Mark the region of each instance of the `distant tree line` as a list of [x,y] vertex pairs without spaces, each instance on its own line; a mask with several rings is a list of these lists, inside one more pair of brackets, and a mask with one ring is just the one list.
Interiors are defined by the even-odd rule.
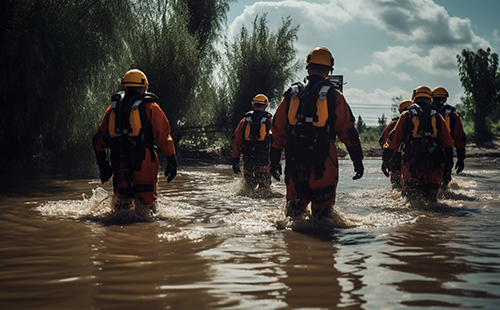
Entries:
[[[462,103],[456,105],[457,112],[461,117],[462,122],[469,141],[482,142],[487,142],[500,137],[500,71],[498,54],[492,53],[490,48],[485,49],[478,49],[477,52],[465,49],[457,56],[457,60],[460,80],[466,96],[461,98]],[[374,145],[380,135],[383,131],[386,120],[384,115],[379,119],[378,126],[374,127],[367,127],[364,123],[360,114],[356,125],[362,141]],[[398,104],[403,100],[402,96],[392,98],[391,110],[396,117],[399,114],[398,109]]]
[[[95,167],[91,140],[110,102],[111,95],[121,89],[120,79],[127,70],[137,68],[145,72],[150,83],[149,90],[160,96],[160,104],[170,121],[175,142],[201,147],[229,144],[232,132],[243,113],[251,107],[250,101],[257,93],[264,93],[274,106],[288,83],[294,79],[297,66],[295,45],[298,27],[292,24],[291,18],[284,18],[280,27],[274,32],[270,30],[266,16],[256,17],[251,29],[243,27],[235,38],[225,38],[222,33],[226,26],[226,16],[231,0],[36,0],[5,0],[2,6],[2,18],[0,22],[0,99],[3,114],[0,120],[0,171],[84,173]],[[224,47],[220,53],[217,44]]]
[[468,136],[477,141],[490,141],[494,138],[500,136],[500,75],[498,54],[492,53],[490,47],[485,50],[480,49],[476,52],[464,49],[457,57],[460,79],[466,95],[462,98],[463,108],[460,114],[468,126],[466,128]]

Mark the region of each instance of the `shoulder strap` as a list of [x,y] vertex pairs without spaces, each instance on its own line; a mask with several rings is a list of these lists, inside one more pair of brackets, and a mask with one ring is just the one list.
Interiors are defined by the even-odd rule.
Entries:
[[306,84],[302,82],[297,82],[293,84],[289,87],[289,89],[285,92],[284,96],[286,105],[286,115],[288,116],[289,111],[290,107],[290,100],[302,96],[303,93],[305,88]]
[[[333,88],[329,88],[327,92],[328,114],[328,119],[326,123],[327,128],[327,132],[331,135],[335,135],[334,128],[334,123],[336,119],[335,109],[336,105],[337,94],[338,90],[334,87]],[[332,86],[334,85],[328,80]],[[352,110],[351,112],[351,117],[352,115]]]
[[113,95],[112,94],[111,101],[111,108],[109,109],[115,109],[118,103],[122,101],[125,95],[125,92],[123,91],[121,91],[117,93]]
[[[422,126],[421,122],[423,121],[423,111],[419,104],[413,103],[415,104],[410,105],[404,113],[408,113],[410,117],[406,118],[406,127],[407,129],[406,140],[410,141],[414,138],[422,137]],[[417,118],[417,120],[414,119]],[[418,124],[417,122],[418,119]]]
[[449,114],[456,111],[455,107],[454,107],[450,105],[443,105],[440,110],[440,115],[441,113],[444,117],[445,114]]
[[[441,123],[438,118],[439,115],[438,110],[433,104],[427,104],[423,109],[417,104],[413,104],[415,105],[410,106],[409,110],[412,116],[411,120],[413,129],[412,134],[413,138],[425,137],[432,138],[438,138],[440,135],[441,126],[440,128]],[[418,115],[418,125],[413,118]]]
[[309,85],[307,85],[303,95],[308,95],[307,99],[305,96],[301,97],[301,105],[303,105],[303,111],[302,111],[304,122],[312,125],[312,123],[318,120],[317,105],[317,100],[325,100],[330,89],[336,90],[328,79],[324,79],[319,81],[308,91]]
[[443,105],[440,112],[444,119],[448,129],[450,133],[454,132],[457,120],[455,115],[454,114],[455,110],[456,111],[455,107],[448,105]]
[[[272,117],[270,113],[266,111],[255,111],[253,110],[246,113],[245,116],[246,124],[242,131],[242,134],[245,135],[246,130],[247,126],[250,126],[250,134],[251,140],[257,140],[261,139],[261,128],[263,124],[266,129],[266,136],[269,131],[270,127],[269,117]],[[244,136],[244,140],[246,140],[245,138]]]

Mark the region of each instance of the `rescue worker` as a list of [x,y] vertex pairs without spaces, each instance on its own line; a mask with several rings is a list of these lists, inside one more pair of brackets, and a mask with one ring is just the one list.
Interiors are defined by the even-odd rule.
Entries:
[[[111,97],[111,104],[107,109],[104,117],[93,139],[93,145],[102,183],[107,182],[113,174],[114,195],[121,201],[139,200],[141,205],[151,205],[157,200],[157,176],[159,169],[159,162],[155,147],[155,143],[166,156],[168,162],[165,172],[168,183],[177,175],[177,164],[174,143],[170,134],[170,124],[164,113],[157,103],[159,99],[156,95],[147,91],[149,85],[147,77],[142,71],[134,69],[125,73],[120,84],[126,89],[115,94]],[[109,163],[106,154],[107,147],[111,151]]]
[[[389,167],[382,165],[382,170],[384,174],[388,177],[390,176],[390,181],[392,188],[396,189],[401,189],[401,162],[402,158],[400,148],[394,154]],[[396,124],[399,119],[399,116],[392,118],[390,123],[386,127],[379,140],[379,144],[382,148],[386,142],[390,132],[393,130]],[[399,103],[399,112],[400,114],[414,103],[410,100],[405,100]]]
[[[437,107],[444,119],[449,132],[453,140],[457,155],[457,160],[455,168],[457,174],[463,171],[464,167],[464,161],[466,156],[465,151],[467,140],[460,117],[456,112],[455,108],[447,104],[445,104],[449,95],[447,90],[442,87],[437,87],[433,89],[433,104]],[[452,162],[443,173],[443,178],[441,184],[441,188],[446,189],[451,180],[451,176],[453,164]]]
[[401,184],[403,196],[407,196],[411,201],[422,200],[427,203],[436,202],[443,171],[451,164],[453,153],[453,141],[442,117],[431,103],[432,97],[432,92],[427,86],[420,86],[413,91],[412,99],[414,104],[408,107],[400,116],[394,130],[390,133],[385,145],[382,156],[384,165],[389,166],[395,152],[402,146]]
[[241,171],[239,165],[240,159],[240,155],[243,154],[243,159],[244,177],[247,185],[253,189],[258,185],[258,189],[268,189],[271,185],[270,162],[269,158],[270,144],[270,135],[272,116],[266,109],[269,104],[268,98],[262,94],[257,94],[252,101],[252,110],[248,111],[239,123],[233,135],[233,144],[232,148],[233,164],[233,171],[238,175]]
[[350,108],[341,92],[337,90],[327,78],[334,65],[334,58],[328,49],[324,47],[317,47],[306,56],[306,68],[308,75],[304,81],[295,83],[286,91],[273,119],[272,133],[271,162],[271,174],[278,181],[282,173],[280,161],[282,149],[285,148],[286,161],[285,174],[287,209],[287,216],[295,217],[305,213],[310,202],[312,217],[316,219],[331,216],[336,196],[336,189],[338,181],[338,160],[335,140],[337,136],[346,146],[354,165],[355,175],[352,179],[358,179],[363,176],[364,170],[362,161],[363,155],[358,133],[355,127],[355,119]]

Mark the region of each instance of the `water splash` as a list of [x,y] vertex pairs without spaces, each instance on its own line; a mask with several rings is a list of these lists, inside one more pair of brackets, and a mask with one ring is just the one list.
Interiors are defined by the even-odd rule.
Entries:
[[149,221],[168,220],[182,217],[191,212],[182,202],[173,202],[161,196],[154,205],[142,205],[136,200],[118,201],[116,197],[101,187],[98,187],[92,190],[92,196],[82,194],[82,200],[70,200],[48,201],[33,209],[39,212],[42,216],[72,219],[78,220],[100,222],[106,224],[119,224]]

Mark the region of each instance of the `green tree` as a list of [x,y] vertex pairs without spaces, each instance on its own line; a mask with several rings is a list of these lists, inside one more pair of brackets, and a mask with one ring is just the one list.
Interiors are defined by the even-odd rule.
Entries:
[[399,104],[403,101],[403,97],[401,94],[400,96],[396,96],[392,98],[391,111],[393,113],[392,117],[396,117],[399,116]]
[[382,118],[378,118],[378,127],[379,131],[381,128],[381,132],[380,133],[384,132],[383,131],[387,126],[387,119],[383,113],[381,117]]
[[116,79],[108,79],[119,70],[119,60],[123,58],[124,44],[129,28],[129,24],[133,24],[132,8],[128,2],[116,0],[105,1],[85,0],[78,1],[62,0],[41,0],[37,1],[19,0],[2,4],[3,17],[0,41],[0,100],[4,117],[0,118],[0,170],[10,170],[21,168],[40,171],[36,159],[52,160],[68,169],[78,168],[85,155],[92,153],[90,141],[92,134],[89,128],[104,111],[94,104],[105,98],[101,95],[107,93],[116,85]]
[[196,65],[197,69],[196,84],[193,92],[192,104],[187,108],[182,121],[182,127],[178,128],[174,134],[178,140],[192,146],[205,147],[217,144],[227,124],[226,120],[219,119],[224,113],[225,108],[223,105],[224,101],[220,96],[218,80],[215,73],[219,69],[220,55],[219,51],[213,47],[217,44],[226,21],[226,16],[231,0],[180,0],[185,6],[179,5],[175,8],[181,13],[186,10],[188,14],[188,20],[187,29],[196,41],[199,59]]
[[[110,101],[110,94],[121,89],[120,78],[128,69],[135,68],[143,70],[150,80],[150,90],[160,96],[160,105],[170,119],[173,131],[189,123],[202,119],[200,111],[206,111],[205,116],[217,120],[221,100],[217,98],[222,93],[216,86],[213,71],[215,67],[213,43],[222,27],[230,0],[208,0],[198,1],[184,0],[162,1],[82,0],[78,1],[62,0],[6,0],[2,5],[2,19],[0,23],[0,101],[5,117],[0,118],[0,171],[17,169],[41,171],[38,162],[49,171],[63,167],[66,171],[85,170],[84,161],[93,163],[94,159],[90,141]],[[56,163],[59,167],[47,166],[48,162]]]
[[463,101],[467,111],[472,117],[474,125],[475,140],[491,140],[493,137],[489,125],[491,120],[490,116],[495,114],[499,106],[500,76],[498,69],[498,55],[495,53],[491,53],[491,49],[487,47],[487,50],[479,49],[476,54],[472,51],[464,49],[461,54],[457,55],[460,80],[467,96],[471,98]]
[[[130,67],[134,67],[144,71],[150,83],[149,90],[159,96],[161,107],[169,119],[173,132],[186,121],[187,112],[194,98],[194,90],[197,84],[197,79],[199,75],[198,66],[199,53],[195,36],[190,34],[187,27],[189,17],[185,5],[182,1],[173,4],[160,0],[153,1],[143,0],[138,3],[138,18],[141,22],[130,48],[132,58]],[[172,9],[172,5],[181,6]]]
[[362,134],[367,128],[366,124],[362,119],[361,115],[359,115],[356,124],[356,128],[359,134]]
[[[222,31],[227,19],[227,13],[229,10],[229,3],[234,2],[234,0],[179,0],[180,4],[184,2],[185,6],[176,6],[176,9],[187,9],[188,17],[187,29],[190,34],[196,38],[199,52],[202,57],[206,56],[206,53],[210,52],[214,46],[213,44],[216,40],[220,32]],[[177,14],[182,14],[182,12],[178,10]]]
[[[137,34],[136,42],[140,44],[131,44],[132,65],[144,70],[150,81],[150,90],[160,97],[161,106],[169,119],[172,127],[172,134],[176,142],[188,136],[193,141],[206,139],[206,128],[216,123],[218,107],[221,102],[218,97],[217,85],[214,77],[215,63],[218,59],[213,47],[215,41],[225,22],[229,0],[205,0],[201,1],[183,0],[167,2],[160,0],[153,1],[147,0],[140,0],[139,5],[140,18],[142,25]],[[197,131],[191,134],[195,126]],[[199,145],[200,140],[194,144]]]
[[253,22],[253,27],[250,32],[244,25],[232,42],[226,41],[225,45],[226,49],[221,80],[224,86],[223,90],[227,98],[224,104],[228,105],[227,109],[221,109],[220,113],[226,118],[228,123],[233,129],[247,110],[251,107],[251,100],[256,94],[263,93],[270,99],[271,109],[279,101],[287,84],[294,79],[298,66],[294,44],[297,39],[298,26],[293,26],[290,17],[283,19],[282,24],[276,32],[271,32],[265,15],[260,18],[256,16]]

